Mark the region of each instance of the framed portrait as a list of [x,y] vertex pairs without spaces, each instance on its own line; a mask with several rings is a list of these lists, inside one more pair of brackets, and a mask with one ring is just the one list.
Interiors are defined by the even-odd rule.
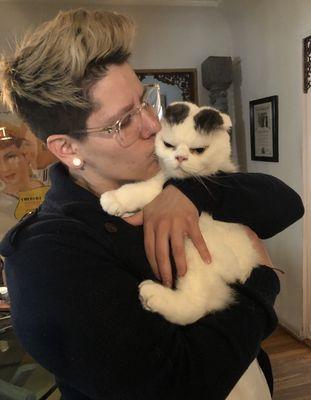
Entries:
[[278,95],[250,101],[250,124],[251,146],[251,159],[260,161],[275,162],[279,162],[278,141]]
[[55,156],[47,149],[46,145],[35,136],[28,126],[24,123],[14,114],[6,110],[0,104],[0,239],[4,236],[7,231],[19,221],[28,213],[35,210],[42,203],[50,185],[49,175],[48,172],[50,167],[56,160]]
[[141,69],[135,71],[142,83],[156,83],[160,85],[161,98],[162,108],[165,109],[167,105],[174,101],[189,101],[197,104],[198,100],[197,81],[197,73],[196,69]]

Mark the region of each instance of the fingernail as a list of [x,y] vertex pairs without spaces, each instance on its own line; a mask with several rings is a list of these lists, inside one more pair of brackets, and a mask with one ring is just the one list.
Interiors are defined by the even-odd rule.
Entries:
[[164,280],[163,285],[170,288],[171,286],[171,282],[169,281],[165,281]]
[[212,262],[211,258],[205,258],[204,260],[206,264],[211,264],[211,260]]

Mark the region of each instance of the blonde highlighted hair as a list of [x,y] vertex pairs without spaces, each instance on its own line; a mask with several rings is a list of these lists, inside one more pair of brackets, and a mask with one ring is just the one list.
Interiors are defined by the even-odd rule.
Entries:
[[[135,28],[133,22],[129,18],[115,13],[99,11],[92,11],[81,8],[60,13],[52,20],[43,24],[32,33],[25,36],[12,58],[2,57],[0,67],[2,100],[11,110],[17,112],[30,126],[34,133],[43,139],[54,133],[65,133],[70,134],[73,130],[84,129],[86,118],[94,107],[88,93],[91,86],[105,75],[108,66],[112,64],[121,64],[127,61],[130,55]],[[54,119],[59,117],[64,113],[73,120],[63,127],[58,126]],[[59,122],[64,123],[65,117]]]

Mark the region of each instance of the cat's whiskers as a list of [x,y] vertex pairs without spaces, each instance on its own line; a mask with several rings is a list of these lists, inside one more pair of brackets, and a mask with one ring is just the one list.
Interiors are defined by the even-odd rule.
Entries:
[[[198,170],[199,169],[195,168],[188,162],[186,166],[185,166],[189,171],[190,174],[204,175],[205,176],[203,173],[204,169],[205,169],[204,167]],[[188,171],[187,171],[183,168],[181,166],[180,164],[180,166],[184,172],[188,172]]]
[[212,198],[213,196],[213,195],[209,188],[206,185],[203,180],[201,176],[193,174],[192,173],[192,177],[198,181],[207,191],[211,196]]
[[217,175],[217,179],[214,179],[215,174],[208,175],[205,173],[204,172],[205,168],[197,169],[194,170],[194,174],[191,170],[191,167],[188,163],[187,165],[187,169],[189,169],[190,171],[187,171],[183,169],[184,172],[187,173],[195,178],[202,183],[202,185],[206,187],[203,182],[202,177],[204,176],[205,179],[207,179],[215,184],[220,185],[218,186],[228,187],[227,185],[220,182],[219,181],[219,175]]
[[[193,169],[193,173],[189,167],[189,165],[187,165],[187,169],[190,169],[189,171],[184,170],[180,164],[180,169],[186,174],[190,177],[191,177],[197,180],[208,192],[211,196],[212,197],[214,197],[213,194],[204,182],[202,178],[202,176],[200,176],[200,173],[205,169],[203,168],[199,170]],[[204,178],[206,178],[212,181],[209,176],[204,175]]]
[[[219,182],[220,177],[221,178],[225,178],[223,179],[227,178],[227,175],[222,176],[224,177],[217,175],[218,176],[214,175],[209,175],[211,176],[205,176],[204,178],[208,179],[208,180],[217,185],[225,187],[230,187],[230,186]],[[216,179],[213,178],[215,177]]]

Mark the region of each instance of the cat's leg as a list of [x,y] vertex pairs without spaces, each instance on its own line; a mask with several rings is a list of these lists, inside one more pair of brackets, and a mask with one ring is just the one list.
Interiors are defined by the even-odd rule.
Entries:
[[201,317],[200,313],[197,307],[194,309],[190,319],[187,318],[188,312],[185,319],[185,311],[189,306],[188,298],[186,298],[180,293],[175,290],[165,287],[160,284],[150,280],[145,280],[139,286],[139,296],[142,304],[145,309],[152,312],[156,312],[162,315],[167,320],[173,323],[184,325],[188,324]]
[[[185,277],[179,278],[176,291],[166,287],[158,283],[148,280],[141,283],[139,287],[140,299],[143,305],[147,310],[160,313],[166,319],[171,322],[181,325],[186,325],[194,322],[210,312],[222,309],[228,306],[233,300],[233,295],[232,290],[222,279],[219,275],[215,274],[209,280],[202,279],[202,275],[196,271],[188,271]],[[204,265],[205,269],[211,267]]]
[[136,212],[141,209],[155,198],[162,190],[163,185],[165,181],[164,174],[160,171],[157,175],[146,181],[128,184],[121,186],[118,190],[108,191],[101,195],[100,202],[104,210],[111,215],[122,216],[126,213]]

